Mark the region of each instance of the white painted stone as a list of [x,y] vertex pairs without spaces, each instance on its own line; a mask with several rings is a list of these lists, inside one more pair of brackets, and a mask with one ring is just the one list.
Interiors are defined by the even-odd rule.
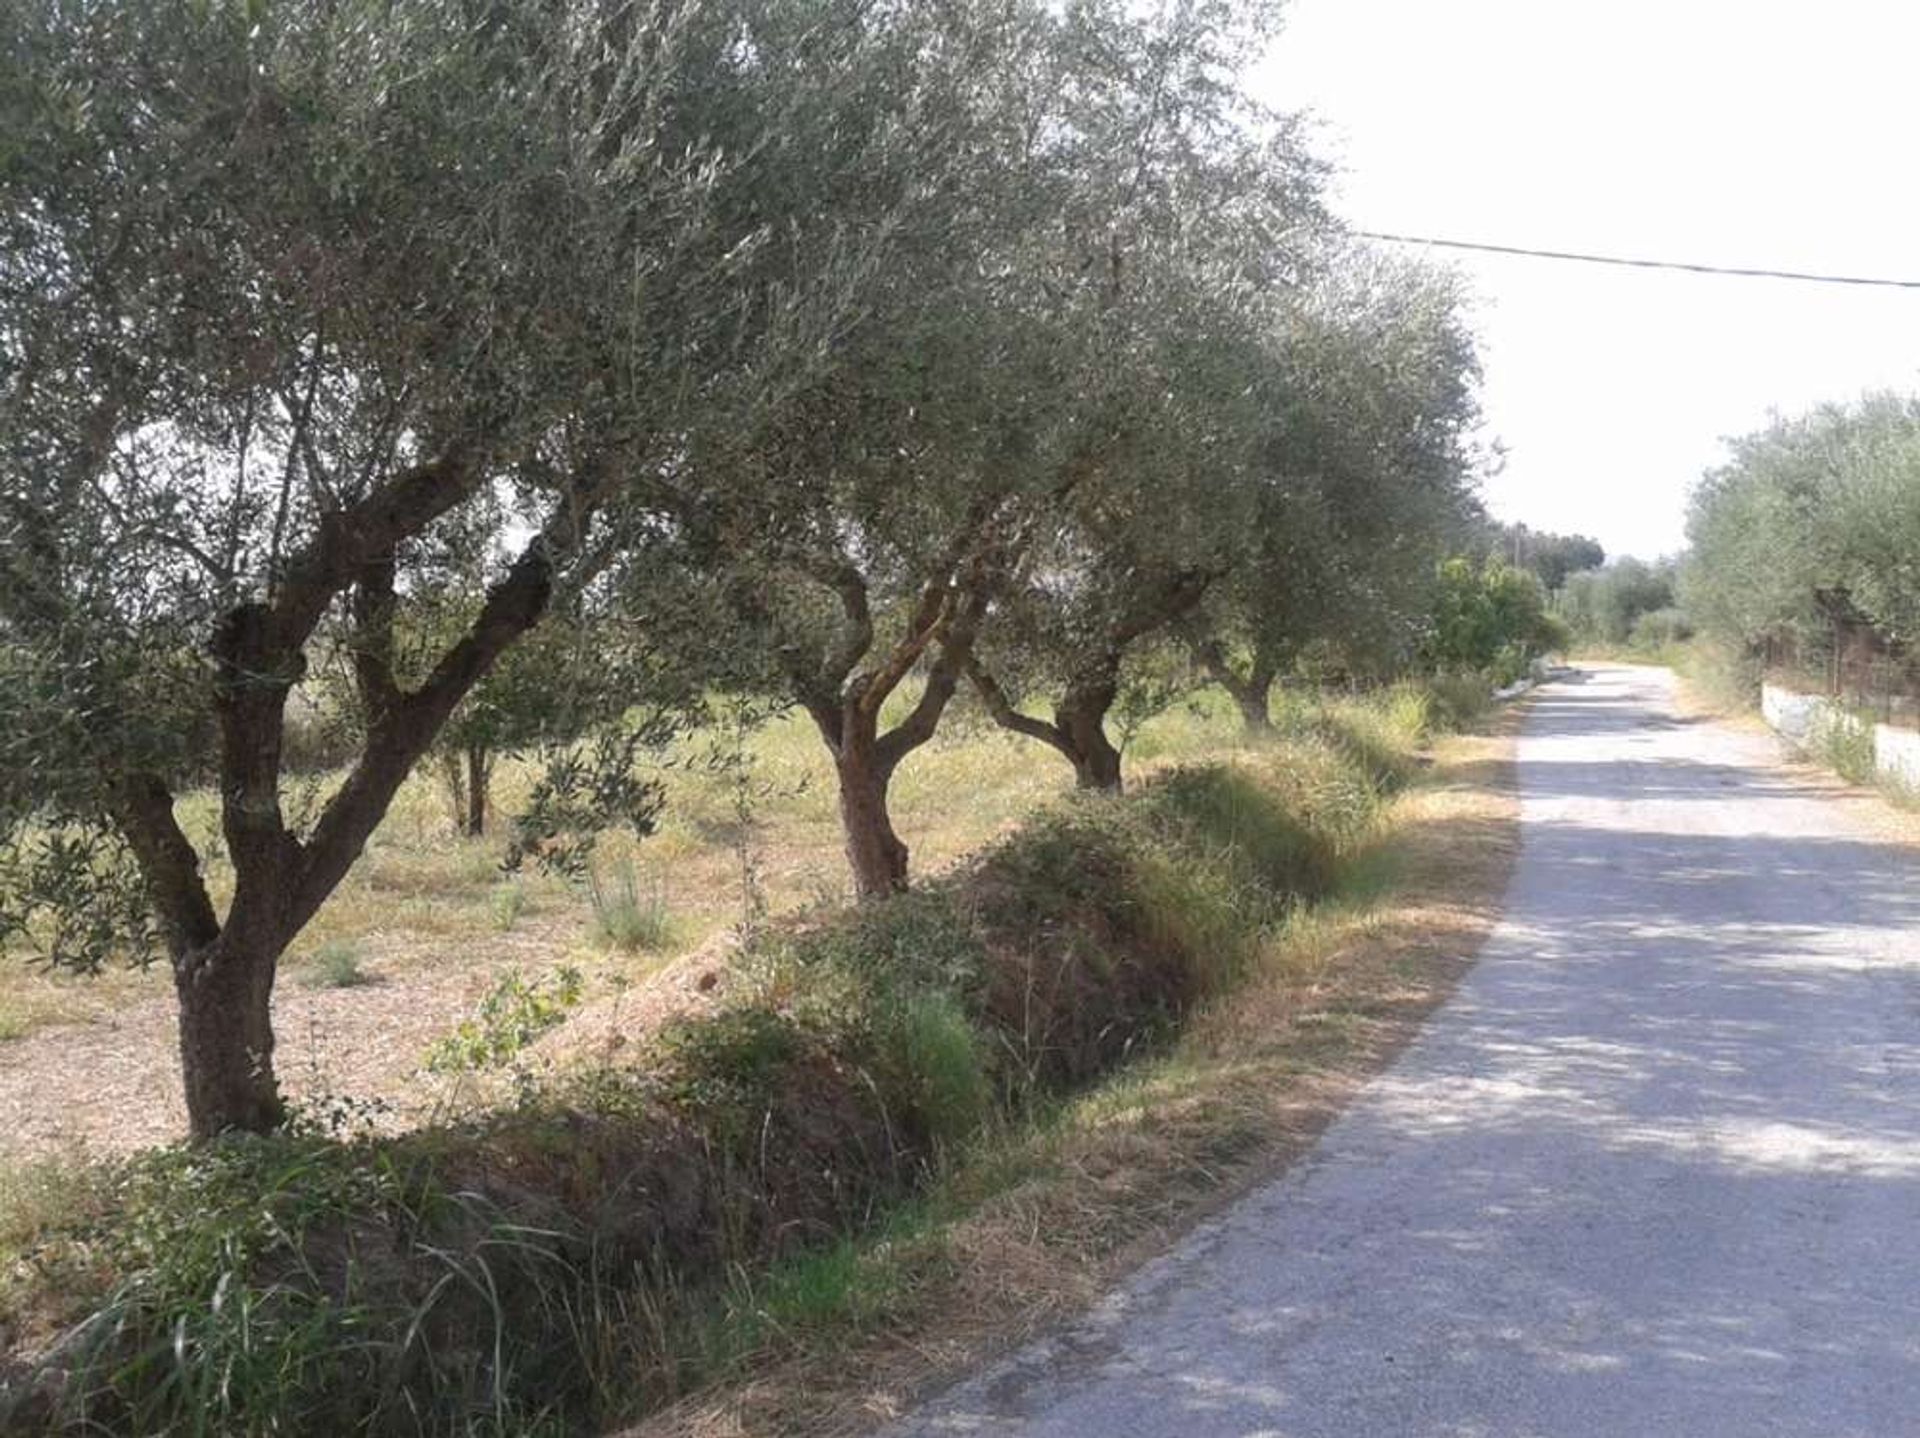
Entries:
[[[1769,725],[1784,737],[1802,746],[1814,738],[1823,723],[1863,723],[1830,700],[1765,683],[1762,688],[1762,713]],[[1884,724],[1873,725],[1875,768],[1880,777],[1907,788],[1920,789],[1920,730]]]
[[1876,768],[1882,776],[1906,788],[1920,789],[1920,731],[1883,724],[1875,725],[1875,752]]

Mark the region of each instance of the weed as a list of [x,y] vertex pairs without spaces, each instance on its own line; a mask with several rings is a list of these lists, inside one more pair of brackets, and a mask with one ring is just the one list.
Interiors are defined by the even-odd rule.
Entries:
[[490,895],[489,906],[490,914],[494,928],[503,933],[513,930],[526,905],[526,890],[524,884],[516,879],[498,883]]
[[1866,784],[1873,782],[1877,773],[1874,729],[1872,723],[1852,713],[1834,707],[1824,712],[1809,737],[1809,751],[1819,761],[1851,783]]
[[361,987],[376,982],[375,976],[366,970],[359,947],[350,941],[334,940],[322,944],[313,953],[301,977],[302,984],[310,988],[342,989]]
[[672,937],[672,924],[662,885],[657,879],[643,891],[635,866],[628,862],[615,866],[611,880],[602,877],[598,870],[588,870],[588,892],[593,915],[592,929],[596,938],[624,952],[654,951],[666,947]]
[[[597,1427],[803,1343],[831,1344],[909,1316],[961,1266],[954,1225],[1000,1195],[1020,1195],[990,1253],[1027,1256],[1056,1241],[1104,1252],[1172,1212],[1263,1138],[1261,1103],[1281,1103],[1301,1047],[1262,1067],[1239,1050],[1217,1071],[1196,1058],[1240,1023],[1264,1045],[1304,990],[1334,987],[1345,928],[1308,903],[1336,888],[1381,829],[1383,775],[1404,769],[1428,717],[1419,695],[1390,693],[1344,703],[1338,725],[1316,712],[1232,762],[1150,776],[1122,803],[1062,801],[948,876],[898,900],[768,925],[751,939],[722,1009],[671,1025],[621,1064],[524,1084],[519,1104],[397,1139],[370,1133],[358,1106],[319,1104],[293,1132],[91,1170],[84,1198],[56,1211],[27,1184],[0,1235],[0,1326],[24,1312],[81,1320],[81,1338],[58,1352],[66,1423],[93,1431],[539,1433]],[[538,980],[504,973],[469,1018],[427,1052],[430,1070],[462,1074],[508,1067],[582,1000],[582,976],[565,968]],[[630,864],[594,890],[596,914],[648,909]],[[1336,1013],[1313,1029],[1309,1059],[1373,1031]],[[951,787],[986,746],[937,753]],[[1237,995],[1278,991],[1240,1017]],[[995,804],[1031,797],[1008,785]]]
[[510,970],[499,978],[480,1003],[474,1017],[463,1021],[449,1034],[430,1045],[424,1060],[424,1067],[431,1073],[468,1073],[505,1066],[542,1034],[560,1024],[583,997],[584,981],[579,969],[564,965],[546,978],[530,982],[517,970]]

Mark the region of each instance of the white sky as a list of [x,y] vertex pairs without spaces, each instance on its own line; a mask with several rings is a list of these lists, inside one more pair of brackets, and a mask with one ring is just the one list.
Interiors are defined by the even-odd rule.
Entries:
[[[1268,102],[1319,118],[1319,148],[1342,168],[1332,204],[1356,228],[1518,245],[1739,265],[1920,279],[1920,6],[1908,0],[1586,0],[1292,0],[1287,29],[1258,82]],[[1920,292],[1625,270],[1434,250],[1469,276],[1477,293],[1488,429],[1508,447],[1508,464],[1485,491],[1498,518],[1596,536],[1610,552],[1653,556],[1681,546],[1687,489],[1721,455],[1720,438],[1760,427],[1772,409],[1790,413],[1877,387],[1920,390]]]

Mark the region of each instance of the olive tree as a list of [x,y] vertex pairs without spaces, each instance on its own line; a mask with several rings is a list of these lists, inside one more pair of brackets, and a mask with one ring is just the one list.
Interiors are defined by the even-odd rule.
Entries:
[[1731,441],[1731,460],[1705,477],[1692,495],[1688,532],[1692,550],[1681,573],[1681,599],[1690,616],[1715,635],[1755,649],[1770,640],[1815,647],[1829,642],[1833,611],[1851,612],[1871,624],[1884,643],[1911,644],[1920,631],[1920,583],[1913,557],[1920,549],[1920,400],[1877,393],[1852,404],[1824,406],[1804,416],[1778,419],[1764,430]]
[[[270,1004],[277,959],[353,865],[398,788],[460,703],[551,606],[612,561],[672,548],[663,498],[700,423],[805,371],[858,285],[865,236],[818,242],[796,227],[777,235],[755,206],[782,157],[865,52],[823,43],[801,62],[770,65],[741,42],[741,5],[290,0],[261,8],[147,0],[103,7],[25,0],[0,18],[0,745],[0,932],[74,968],[163,952],[172,963],[191,1133],[270,1128],[281,1119]],[[287,714],[322,629],[339,637],[365,715],[353,760],[312,805],[292,803],[283,776]],[[437,534],[484,513],[498,543],[477,604],[411,672],[395,655]],[[200,785],[212,789],[212,829],[178,801]]]
[[1468,538],[1480,518],[1475,488],[1482,461],[1475,444],[1477,363],[1455,282],[1445,274],[1341,245],[1296,296],[1275,336],[1254,521],[1245,527],[1232,570],[1184,629],[1206,674],[1231,695],[1250,733],[1267,729],[1272,686],[1310,647],[1334,654],[1349,672],[1387,671],[1411,659],[1429,615],[1436,563]]
[[[1170,20],[1142,19],[1122,5],[941,7],[929,20],[948,65],[946,86],[928,82],[922,107],[944,139],[937,161],[948,181],[899,236],[890,266],[862,292],[866,308],[812,384],[796,388],[749,433],[695,456],[693,463],[731,474],[722,502],[698,518],[744,631],[758,638],[770,684],[807,711],[834,761],[849,860],[859,894],[874,898],[905,887],[909,854],[888,813],[888,786],[900,763],[933,737],[996,607],[1055,539],[1074,496],[1096,484],[1147,417],[1127,414],[1111,375],[1133,333],[1112,316],[1131,293],[1134,245],[1126,227],[1136,209],[1169,214],[1191,195],[1165,186],[1163,155],[1195,132],[1178,112],[1192,94],[1215,106],[1213,52],[1225,23],[1218,7],[1184,7]],[[859,175],[850,204],[884,198],[903,177],[885,165]],[[912,188],[925,190],[926,155],[908,155]],[[813,182],[833,193],[836,175]]]

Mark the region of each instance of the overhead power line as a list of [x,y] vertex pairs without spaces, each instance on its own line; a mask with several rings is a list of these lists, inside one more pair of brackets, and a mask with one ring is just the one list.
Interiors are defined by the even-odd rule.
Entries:
[[1663,260],[1555,250],[1360,230],[1352,232],[1362,237],[1386,242],[1620,267],[1865,287],[1920,289],[1920,280],[1856,276]]

